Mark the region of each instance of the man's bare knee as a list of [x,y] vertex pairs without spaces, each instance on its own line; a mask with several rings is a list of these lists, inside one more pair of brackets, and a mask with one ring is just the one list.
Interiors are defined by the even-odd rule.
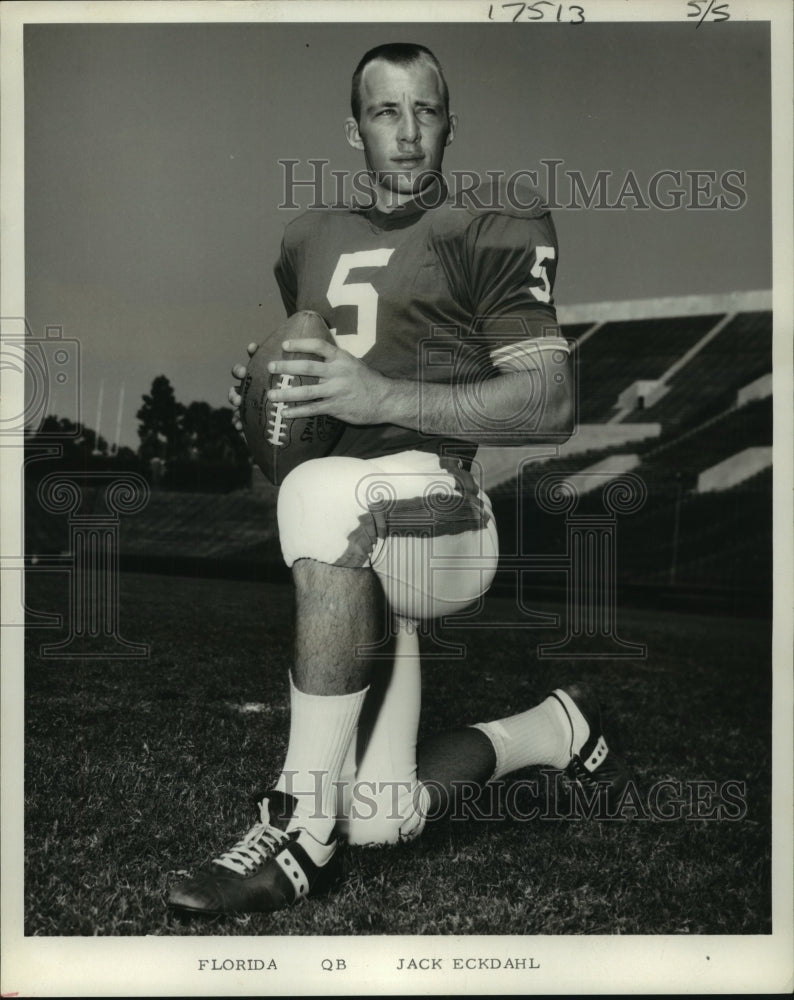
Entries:
[[377,592],[382,590],[376,574],[370,567],[353,568],[335,565],[308,558],[297,559],[292,567],[293,581],[298,591],[308,593],[320,599],[329,597],[355,595],[357,600],[363,591]]

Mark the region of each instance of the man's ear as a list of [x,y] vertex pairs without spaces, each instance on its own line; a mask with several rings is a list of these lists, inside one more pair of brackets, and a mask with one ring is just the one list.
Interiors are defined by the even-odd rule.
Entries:
[[353,117],[346,119],[344,126],[345,134],[348,142],[355,150],[364,151],[364,144],[360,133],[358,124]]
[[457,114],[451,113],[448,116],[449,130],[445,142],[446,147],[451,144],[454,138],[457,129],[458,121]]

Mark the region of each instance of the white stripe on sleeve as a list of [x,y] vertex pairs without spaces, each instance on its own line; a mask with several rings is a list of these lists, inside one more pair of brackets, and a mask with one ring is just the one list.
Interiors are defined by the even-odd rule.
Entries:
[[511,371],[523,371],[538,368],[538,351],[555,350],[570,354],[570,344],[562,337],[544,337],[530,339],[498,347],[490,353],[490,358],[495,367]]

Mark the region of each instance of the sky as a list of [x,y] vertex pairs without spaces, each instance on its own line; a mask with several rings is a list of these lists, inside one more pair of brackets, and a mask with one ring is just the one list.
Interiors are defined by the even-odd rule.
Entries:
[[[180,401],[225,405],[232,363],[243,359],[245,345],[280,322],[284,314],[272,274],[283,228],[298,212],[281,208],[284,170],[279,160],[299,160],[296,174],[309,176],[308,159],[326,159],[329,170],[357,171],[363,164],[344,139],[351,72],[363,51],[386,40],[414,40],[433,48],[445,70],[460,128],[445,160],[445,171],[538,171],[540,189],[547,189],[544,161],[560,160],[560,203],[571,200],[566,171],[579,171],[590,186],[601,169],[614,172],[608,191],[613,202],[629,170],[644,189],[658,171],[742,171],[741,209],[637,209],[629,198],[624,210],[562,207],[554,213],[561,247],[555,298],[559,305],[769,289],[771,285],[771,154],[769,33],[766,24],[731,22],[696,31],[690,23],[550,25],[524,24],[39,24],[25,27],[25,229],[26,317],[36,337],[53,325],[78,344],[83,383],[78,413],[54,385],[51,412],[82,419],[112,441],[120,414],[122,444],[137,447],[135,412],[156,375],[167,374]],[[295,199],[307,206],[309,194],[304,188]]]

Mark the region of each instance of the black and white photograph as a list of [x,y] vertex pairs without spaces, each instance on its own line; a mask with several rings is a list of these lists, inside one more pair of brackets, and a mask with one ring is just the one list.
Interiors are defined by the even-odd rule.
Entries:
[[8,3],[0,13],[2,80],[1,484],[3,996],[786,993],[794,987],[792,889],[792,9],[786,2],[297,2],[287,3]]

